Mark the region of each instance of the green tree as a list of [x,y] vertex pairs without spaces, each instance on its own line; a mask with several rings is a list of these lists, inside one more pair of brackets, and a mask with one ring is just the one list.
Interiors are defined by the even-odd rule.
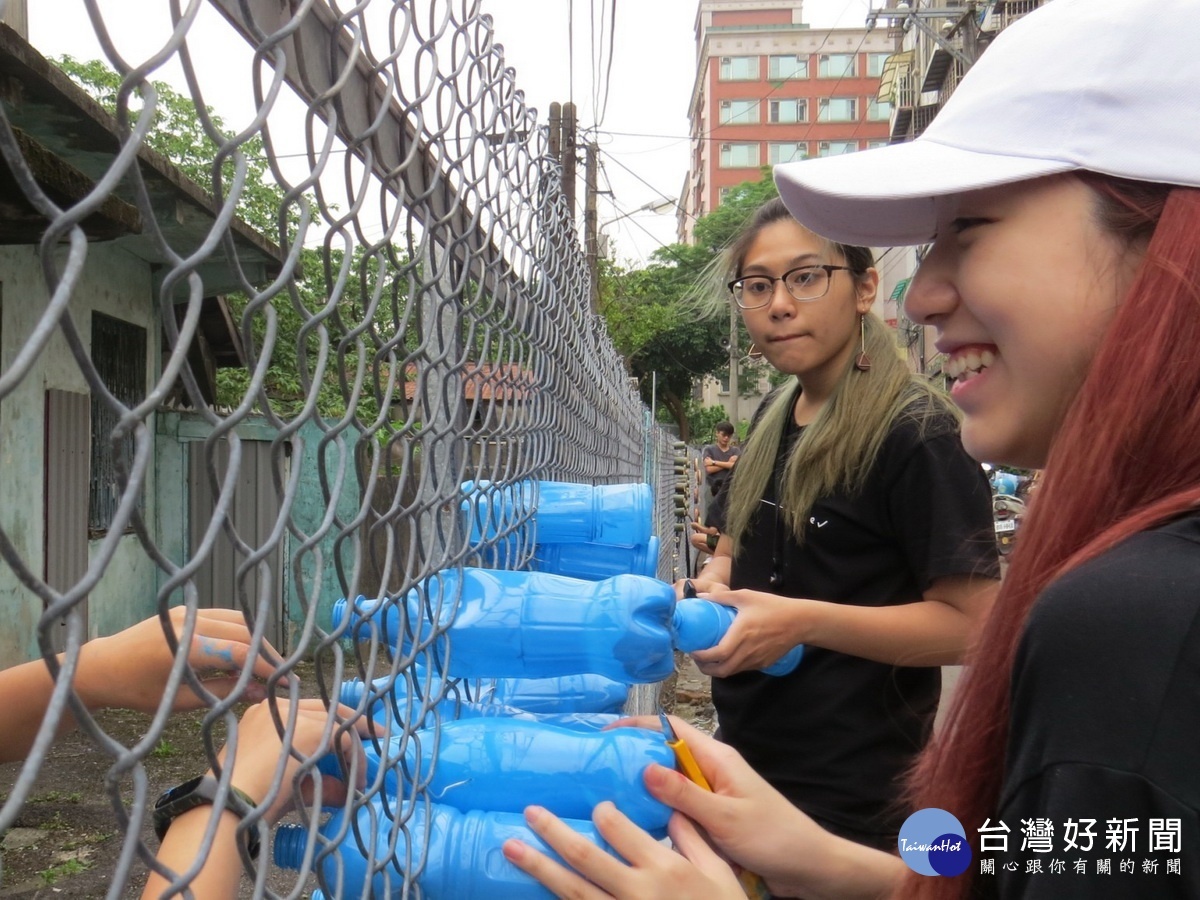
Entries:
[[719,364],[725,352],[721,342],[727,324],[714,317],[698,317],[686,298],[711,255],[701,248],[675,244],[657,250],[646,268],[616,273],[612,284],[602,292],[602,311],[617,349],[624,355],[632,375],[637,378],[642,397],[668,410],[683,440],[690,439],[688,404],[695,382]]
[[[674,244],[656,250],[645,268],[625,272],[609,267],[602,275],[601,309],[618,350],[625,356],[632,375],[637,378],[643,399],[649,402],[653,383],[657,382],[657,402],[675,424],[683,441],[692,439],[699,411],[692,397],[697,383],[706,376],[728,372],[729,317],[723,296],[718,303],[698,302],[697,295],[718,255],[735,238],[756,209],[778,193],[765,168],[761,180],[745,182],[731,190],[720,207],[696,222],[694,245]],[[738,346],[748,347],[748,340],[742,335]]]
[[[281,292],[269,301],[277,319],[277,334],[263,386],[274,413],[286,418],[295,415],[305,402],[304,381],[313,379],[322,331],[330,342],[330,356],[319,384],[316,408],[323,417],[341,417],[347,410],[347,391],[340,380],[342,371],[352,378],[361,352],[368,352],[390,340],[403,317],[383,302],[362,342],[350,339],[347,332],[363,318],[359,298],[369,296],[381,277],[391,280],[383,292],[403,304],[407,281],[396,274],[408,262],[390,247],[369,254],[359,247],[350,261],[358,291],[350,290],[318,328],[303,328],[326,305],[344,258],[344,250],[303,248],[294,278],[295,293]],[[163,81],[153,81],[153,96],[134,90],[124,103],[131,124],[151,98],[154,104],[153,120],[144,141],[199,185],[219,196],[232,187],[237,163],[211,138],[193,101]],[[246,172],[237,207],[239,217],[276,244],[296,241],[299,208],[284,209],[285,192],[272,178],[262,140],[254,135],[238,145]],[[119,116],[122,77],[105,63],[62,56],[55,63],[111,113]],[[245,367],[220,369],[217,374],[217,403],[236,406],[250,386],[250,373]],[[268,318],[260,311],[243,322],[250,299],[241,293],[226,298],[237,320],[249,328],[250,343],[256,351],[263,351]],[[374,421],[379,411],[378,394],[367,389],[355,408],[361,422]],[[226,144],[229,135],[222,118],[208,109],[205,118]],[[301,363],[300,346],[306,350]]]

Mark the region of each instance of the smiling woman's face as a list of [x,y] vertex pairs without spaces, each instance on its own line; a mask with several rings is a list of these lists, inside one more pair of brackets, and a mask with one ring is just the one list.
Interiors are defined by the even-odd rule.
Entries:
[[1141,255],[1099,226],[1096,195],[1076,178],[1061,176],[962,194],[940,202],[937,239],[911,284],[904,306],[911,319],[938,328],[937,349],[946,355],[945,372],[953,378],[951,395],[964,414],[962,431],[965,448],[978,460],[1035,468],[1044,465],[1051,442],[1079,388],[1120,298],[1126,293]]
[[[742,310],[743,319],[751,338],[771,365],[782,372],[805,379],[818,376],[837,378],[857,346],[860,316],[869,310],[874,295],[875,271],[857,282],[851,272],[838,270],[831,273],[828,293],[823,297],[808,301],[795,301],[780,281],[776,282],[769,304],[756,309]],[[792,219],[781,219],[764,226],[747,248],[739,268],[740,276],[762,275],[777,277],[798,266],[827,264],[846,265],[840,254],[830,251],[828,244]]]

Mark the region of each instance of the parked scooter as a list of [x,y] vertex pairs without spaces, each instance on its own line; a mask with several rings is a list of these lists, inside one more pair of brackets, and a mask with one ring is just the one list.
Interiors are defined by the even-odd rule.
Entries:
[[1011,553],[1020,524],[1025,512],[1025,503],[1017,497],[1009,494],[994,494],[993,502],[994,528],[998,551],[1002,557]]

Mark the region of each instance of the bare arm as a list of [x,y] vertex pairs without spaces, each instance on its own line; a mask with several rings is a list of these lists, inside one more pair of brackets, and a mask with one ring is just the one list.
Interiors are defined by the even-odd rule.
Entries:
[[739,609],[738,617],[718,646],[692,655],[705,674],[724,676],[769,665],[798,644],[817,646],[883,663],[910,666],[934,666],[960,664],[990,609],[999,586],[996,580],[966,576],[954,576],[936,580],[918,602],[892,606],[872,607],[784,597],[757,591],[712,590],[708,598]]
[[[344,753],[362,757],[362,747],[354,733],[347,732],[336,738],[334,728],[335,716],[318,698],[298,701],[294,729],[284,742],[266,701],[248,709],[239,724],[236,759],[230,760],[227,745],[219,755],[221,766],[231,766],[230,783],[249,796],[260,807],[267,807],[263,817],[272,824],[293,807],[293,782],[300,765],[299,757],[311,757],[340,741]],[[206,829],[215,814],[219,819],[213,841],[195,878],[187,883],[196,900],[224,900],[237,896],[243,868],[237,841],[238,816],[229,811],[202,805],[177,817],[168,829],[155,859],[173,873],[184,873],[196,863]],[[329,806],[345,802],[346,784],[329,776],[320,776],[322,786],[321,803]],[[142,894],[144,900],[161,896],[171,883],[162,875],[152,870]],[[278,700],[280,719],[287,724],[290,706],[287,700]],[[354,716],[353,709],[338,706],[336,714],[344,721]],[[360,737],[369,726],[361,716],[354,727]],[[357,769],[361,788],[365,767],[360,764]],[[302,786],[306,795],[311,795],[311,781]],[[259,852],[268,852],[266,845]]]
[[[91,641],[81,646],[73,686],[87,709],[124,708],[150,713],[162,702],[164,689],[175,659],[167,644],[160,621],[156,615],[117,634]],[[42,723],[55,684],[44,661],[36,660],[0,672],[0,695],[6,698],[0,726],[0,763],[24,759]],[[197,613],[196,626],[187,660],[196,670],[217,676],[205,682],[206,689],[222,698],[235,688],[241,669],[249,663],[251,634],[241,612],[230,610],[202,610]],[[269,643],[264,645],[272,661],[256,656],[252,662],[255,677],[267,678],[279,658]],[[205,703],[184,685],[171,706],[176,710],[201,708]],[[176,635],[182,635],[185,609],[177,606],[168,614]],[[263,685],[251,680],[243,693],[247,700],[256,701],[264,696]],[[56,734],[65,734],[77,725],[69,709],[63,712]]]

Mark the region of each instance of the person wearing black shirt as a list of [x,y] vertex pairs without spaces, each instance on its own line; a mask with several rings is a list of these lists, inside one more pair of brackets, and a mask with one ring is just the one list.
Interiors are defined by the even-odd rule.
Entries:
[[[718,646],[692,654],[701,671],[712,676],[720,739],[734,747],[777,789],[825,826],[871,846],[892,847],[904,818],[898,801],[904,775],[928,738],[940,695],[940,665],[959,662],[988,605],[998,573],[987,475],[963,450],[949,402],[924,380],[910,373],[892,350],[892,337],[870,311],[878,281],[869,249],[831,244],[802,227],[777,199],[764,205],[726,254],[731,292],[753,340],[773,367],[793,377],[764,401],[739,461],[726,506],[726,533],[696,584],[702,595],[738,609],[738,617]],[[779,678],[759,672],[797,643],[807,645],[802,664]]]
[[730,422],[724,421],[717,424],[714,430],[716,440],[715,444],[705,446],[702,452],[702,459],[706,474],[705,482],[709,492],[709,502],[719,496],[727,485],[731,478],[740,453],[739,449],[731,444],[735,428]]

